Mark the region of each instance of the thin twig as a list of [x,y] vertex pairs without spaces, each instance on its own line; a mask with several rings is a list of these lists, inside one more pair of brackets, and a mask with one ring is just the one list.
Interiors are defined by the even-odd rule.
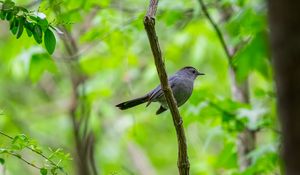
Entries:
[[[32,147],[26,146],[26,148],[39,155],[49,162],[51,163],[49,164],[51,164],[56,167],[56,168],[61,169],[61,167],[57,165],[57,164],[47,157],[40,152],[31,148]],[[1,131],[0,130],[0,134],[12,140],[14,139],[14,138],[6,134]]]
[[12,139],[14,138],[6,134],[1,131],[0,130],[0,134],[8,138]]
[[6,153],[15,157],[21,160],[31,166],[35,168],[41,170],[39,169],[43,169],[30,162],[26,160],[19,155],[15,153],[11,152],[6,152]]
[[179,175],[188,175],[190,166],[188,158],[187,149],[186,139],[184,129],[182,124],[183,122],[177,107],[177,104],[173,95],[172,90],[169,85],[166,71],[159,44],[155,29],[155,16],[158,4],[158,0],[150,0],[150,4],[146,15],[144,18],[144,25],[147,33],[151,48],[153,54],[156,67],[162,88],[168,105],[171,112],[173,121],[177,136],[178,146],[178,160],[177,164],[179,171]]
[[232,65],[232,59],[233,55],[231,54],[230,53],[229,49],[226,43],[223,35],[217,24],[216,24],[209,13],[207,8],[204,2],[202,1],[204,0],[198,0],[201,6],[201,8],[204,13],[204,14],[209,21],[213,27],[215,31],[216,32],[222,46],[224,50],[228,60],[228,64],[229,63],[231,67]]
[[[18,158],[19,159],[23,161],[29,165],[35,168],[40,169],[42,168],[38,167],[32,163],[31,163],[28,161],[24,159],[19,155],[15,153],[11,152],[6,152],[6,153]],[[0,134],[10,139],[12,139],[14,138],[6,134],[1,131],[0,130]],[[25,147],[29,149],[31,149],[29,150],[36,152],[29,147]]]

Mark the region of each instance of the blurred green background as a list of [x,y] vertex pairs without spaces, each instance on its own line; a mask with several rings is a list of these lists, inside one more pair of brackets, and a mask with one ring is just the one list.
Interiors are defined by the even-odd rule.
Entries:
[[[95,162],[99,174],[127,175],[132,174],[157,175],[177,174],[177,141],[174,127],[169,111],[156,117],[155,112],[159,105],[153,104],[146,108],[142,105],[122,112],[114,106],[120,102],[143,95],[156,86],[159,82],[147,36],[143,26],[143,19],[149,2],[142,0],[89,0],[58,0],[33,1],[17,0],[16,4],[46,14],[48,21],[54,26],[65,26],[77,46],[76,60],[68,54],[63,37],[56,33],[57,45],[53,55],[47,54],[43,45],[39,45],[25,34],[18,40],[10,32],[8,22],[0,20],[0,130],[8,135],[15,136],[22,133],[35,140],[45,153],[49,154],[48,147],[55,149],[62,148],[64,152],[71,154],[72,160],[64,160],[61,165],[68,174],[76,174],[74,128],[70,114],[74,85],[71,80],[74,76],[74,69],[80,69],[80,73],[85,79],[75,89],[80,100],[76,113],[79,118],[83,112],[80,107],[85,108],[87,120],[87,131],[94,134],[94,154]],[[279,174],[278,140],[274,85],[269,53],[268,52],[268,34],[265,2],[261,0],[205,0],[210,13],[223,32],[227,44],[231,46],[239,46],[232,61],[234,65],[238,82],[248,81],[249,93],[249,103],[241,102],[233,99],[232,84],[228,60],[214,29],[205,17],[198,0],[160,0],[156,20],[156,27],[167,71],[170,75],[185,66],[192,66],[207,74],[197,79],[192,97],[180,109],[186,132],[191,174],[211,175],[254,174],[270,175]],[[246,127],[255,132],[256,147],[247,156],[253,163],[243,171],[239,170],[237,150],[238,135]],[[39,174],[39,171],[14,157],[4,154],[0,154],[5,160],[1,173],[9,175],[20,174]],[[24,150],[19,153],[28,160],[37,164],[44,164],[39,156],[29,151]],[[10,140],[0,135],[0,147],[8,147]]]

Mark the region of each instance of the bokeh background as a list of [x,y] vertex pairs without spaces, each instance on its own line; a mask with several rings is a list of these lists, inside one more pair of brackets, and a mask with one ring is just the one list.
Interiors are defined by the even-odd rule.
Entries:
[[[153,175],[177,174],[177,140],[170,113],[166,112],[158,116],[154,113],[160,105],[153,103],[147,108],[143,105],[122,112],[114,106],[120,102],[143,95],[156,86],[159,82],[147,36],[143,26],[143,19],[149,2],[142,0],[89,0],[51,0],[39,1],[17,0],[16,4],[44,13],[51,24],[58,27],[64,26],[64,36],[56,33],[57,45],[53,55],[47,54],[43,45],[39,45],[25,34],[18,40],[10,32],[8,22],[0,20],[0,130],[8,135],[15,136],[22,133],[35,140],[46,155],[52,154],[48,148],[61,149],[66,153],[70,153],[71,159],[63,160],[61,165],[68,174],[78,174],[77,153],[73,121],[86,121],[78,131],[82,139],[86,133],[93,138],[93,155],[98,174],[132,174]],[[277,126],[273,77],[268,49],[268,34],[265,2],[261,0],[205,0],[209,12],[220,28],[228,45],[235,53],[232,59],[236,81],[240,83],[247,82],[249,101],[242,102],[234,98],[233,82],[228,59],[214,29],[205,16],[197,0],[160,0],[156,20],[156,27],[167,71],[170,75],[185,66],[192,66],[207,75],[199,77],[195,83],[193,94],[187,103],[180,108],[185,127],[192,174],[210,175],[255,174],[271,175],[280,173],[278,152],[279,146],[279,137]],[[255,133],[255,147],[246,156],[253,163],[240,171],[238,151],[239,134],[246,128]],[[6,160],[1,172],[8,175],[19,174],[40,174],[39,170],[32,167],[15,157],[4,154],[0,154]],[[29,161],[42,165],[47,163],[37,155],[27,150],[21,150],[20,154]],[[10,140],[0,135],[0,147],[9,147]],[[77,45],[71,54],[67,41],[72,41]],[[74,114],[71,110],[75,100],[77,105]],[[85,145],[85,139],[79,140]]]

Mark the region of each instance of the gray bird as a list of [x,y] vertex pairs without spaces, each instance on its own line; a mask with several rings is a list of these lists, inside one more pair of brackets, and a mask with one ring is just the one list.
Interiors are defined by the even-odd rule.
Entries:
[[[174,97],[175,97],[178,107],[182,105],[188,100],[192,93],[195,79],[200,75],[204,75],[204,73],[201,73],[197,71],[194,67],[188,66],[181,69],[168,79],[169,84],[172,89]],[[116,105],[119,109],[124,110],[141,104],[147,102],[146,107],[152,103],[150,102],[159,102],[161,105],[159,109],[158,109],[156,113],[157,115],[167,110],[168,106],[162,90],[160,85],[145,95],[141,97],[120,103],[120,104]]]

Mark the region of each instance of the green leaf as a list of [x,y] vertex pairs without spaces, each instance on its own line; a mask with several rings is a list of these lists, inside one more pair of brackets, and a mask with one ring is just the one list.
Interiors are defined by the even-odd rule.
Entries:
[[266,78],[270,77],[269,62],[268,58],[269,58],[267,37],[265,33],[266,32],[258,32],[260,33],[256,33],[246,46],[238,51],[234,58],[234,62],[233,62],[237,68],[237,77],[239,81],[243,80],[248,76],[251,71],[255,70],[262,74]]
[[56,40],[54,35],[52,31],[49,29],[48,28],[45,32],[44,39],[44,43],[47,50],[49,54],[52,54],[54,52],[56,44]]
[[169,26],[173,25],[184,17],[184,16],[183,12],[176,10],[171,10],[166,12],[165,12],[163,16],[164,20],[168,26]]
[[10,28],[11,31],[14,36],[16,33],[17,33],[19,24],[19,20],[15,18],[11,23]]
[[2,166],[5,162],[6,161],[2,158],[0,158],[0,164],[2,164]]
[[57,172],[56,172],[58,168],[57,167],[53,167],[51,170],[52,175],[57,175]]
[[25,19],[24,17],[20,17],[19,22],[18,30],[16,38],[18,39],[18,37],[19,39],[22,34],[24,29],[24,25]]
[[236,166],[237,162],[236,147],[234,143],[229,143],[231,142],[224,144],[224,148],[223,149],[219,154],[216,163],[217,166],[223,168],[234,168]]
[[37,82],[46,70],[47,71],[54,73],[56,72],[56,66],[54,62],[49,55],[50,54],[36,54],[32,55],[30,62],[29,71],[29,76],[32,82]]
[[2,10],[7,10],[12,9],[15,5],[15,3],[10,0],[7,0],[3,3]]
[[13,17],[13,12],[11,11],[9,11],[6,16],[6,20],[8,20],[8,21],[12,19]]
[[15,6],[12,11],[14,16],[16,16],[20,10],[20,8],[16,6]]
[[43,31],[46,31],[47,30],[49,26],[48,22],[46,18],[44,19],[42,19],[38,17],[37,20],[38,18],[37,22],[41,27]]
[[33,24],[26,21],[25,22],[25,27],[28,37],[31,37],[32,35],[33,28]]
[[12,34],[16,35],[15,34],[17,33],[18,28],[16,27],[15,27],[11,30]]
[[42,27],[37,24],[36,23],[33,27],[33,35],[35,40],[38,44],[42,43],[42,39],[43,33],[41,28]]
[[[39,16],[33,16],[29,16],[29,18],[36,22],[40,27],[41,27],[42,31],[46,31],[48,29],[49,25],[49,24],[46,18],[43,18]],[[38,15],[41,14],[43,17],[44,15],[43,13],[38,13]]]
[[23,11],[23,12],[28,13],[29,12],[26,8],[19,6],[18,5],[17,9]]
[[26,135],[22,134],[15,136],[12,141],[12,148],[18,150],[20,150],[28,146],[29,144],[29,139]]
[[252,8],[245,8],[231,18],[226,25],[227,30],[232,37],[236,37],[245,35],[254,34],[266,28],[266,21],[265,14]]
[[38,18],[35,16],[29,16],[29,18],[37,22]]
[[40,169],[40,174],[43,175],[47,175],[48,171],[47,169],[43,168]]
[[0,19],[3,20],[4,20],[6,16],[6,12],[5,12],[2,10],[0,10]]
[[14,27],[18,27],[16,26],[17,24],[17,19],[13,19],[15,20],[10,21],[10,29],[11,31]]

